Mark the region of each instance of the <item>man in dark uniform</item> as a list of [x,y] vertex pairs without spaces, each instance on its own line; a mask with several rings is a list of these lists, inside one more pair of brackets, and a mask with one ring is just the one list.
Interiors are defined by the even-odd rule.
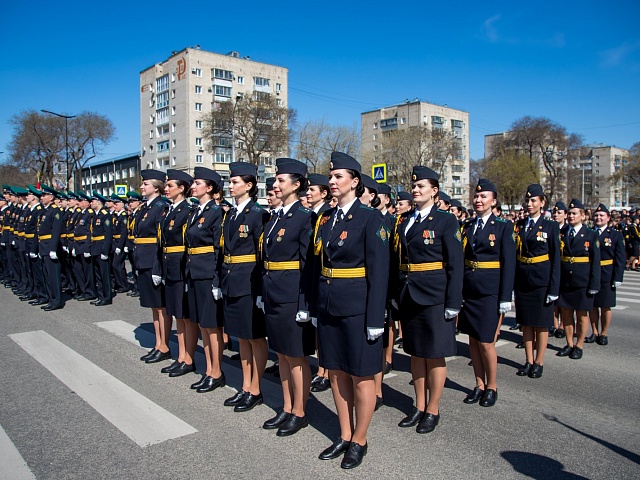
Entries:
[[128,217],[125,208],[124,200],[113,193],[111,197],[114,207],[113,238],[112,248],[113,258],[113,271],[115,283],[115,293],[124,293],[129,291],[129,285],[127,279],[125,264],[125,260],[126,254],[124,250],[126,245],[128,232],[127,228],[128,224]]
[[18,269],[19,275],[17,285],[12,291],[18,295],[24,295],[30,287],[28,264],[28,254],[26,250],[26,243],[24,233],[26,218],[29,212],[27,202],[28,190],[21,187],[14,187],[14,191],[19,197],[20,205],[17,211],[17,221],[14,230],[18,264]]
[[79,218],[82,214],[82,210],[79,206],[80,197],[72,191],[68,191],[69,200],[68,203],[70,210],[64,228],[66,233],[67,243],[65,252],[67,260],[67,267],[68,275],[71,285],[73,298],[77,299],[82,296],[80,284],[80,280],[78,276],[78,270],[81,265],[81,263],[74,253],[75,247],[75,228]]
[[60,279],[60,262],[58,254],[61,252],[60,236],[64,228],[63,218],[59,208],[54,203],[54,198],[58,191],[46,185],[42,185],[41,189],[43,193],[41,197],[42,204],[44,208],[38,224],[38,233],[37,231],[39,254],[43,258],[44,270],[44,276],[48,291],[49,303],[40,307],[46,311],[50,311],[63,308],[64,304],[61,288]]
[[17,206],[18,198],[15,194],[10,186],[6,185],[6,195],[8,195],[9,205],[7,209],[5,210],[3,218],[3,229],[2,242],[4,243],[7,262],[7,274],[5,280],[5,287],[10,288],[14,286],[18,276],[16,268],[16,261],[15,257],[16,253],[14,231],[14,225],[15,213]]
[[78,280],[81,295],[76,299],[80,301],[91,301],[96,299],[95,285],[91,260],[91,225],[94,212],[90,207],[91,197],[81,192],[75,193],[79,198],[79,207],[81,211],[78,215],[74,230],[74,246],[72,253],[76,260],[76,276]]
[[91,253],[93,269],[93,273],[96,284],[95,290],[97,295],[97,300],[91,302],[92,305],[101,306],[112,304],[111,289],[110,266],[110,257],[112,242],[112,215],[104,206],[108,199],[94,190],[92,197],[91,206],[95,213],[94,214],[91,221],[91,245],[90,249]]
[[29,194],[27,197],[29,207],[26,215],[24,235],[26,250],[28,256],[27,260],[29,279],[29,289],[24,296],[19,298],[24,301],[28,300],[30,301],[39,300],[40,302],[47,303],[46,289],[43,276],[43,265],[42,260],[38,254],[38,241],[36,237],[38,223],[43,209],[40,203],[40,197],[43,193],[33,185],[28,185]]
[[[585,338],[585,343],[591,343],[596,342],[600,345],[608,345],[608,339],[607,333],[612,319],[612,313],[611,308],[616,305],[616,289],[622,284],[625,267],[625,252],[622,234],[608,225],[610,218],[610,213],[605,205],[599,204],[593,215],[594,227],[599,237],[600,247],[600,264],[601,274],[599,291],[594,297],[594,307],[590,312],[590,320],[593,334]],[[597,328],[600,323],[601,329]]]
[[131,270],[133,282],[133,286],[127,296],[139,297],[139,293],[137,283],[137,273],[134,256],[133,255],[135,237],[133,233],[137,215],[140,210],[142,200],[142,196],[138,192],[132,191],[127,192],[128,204],[127,235],[127,240],[123,250],[131,266]]
[[5,281],[7,277],[8,271],[7,261],[6,246],[4,231],[5,231],[5,211],[8,215],[8,199],[4,197],[4,194],[0,196],[0,281]]

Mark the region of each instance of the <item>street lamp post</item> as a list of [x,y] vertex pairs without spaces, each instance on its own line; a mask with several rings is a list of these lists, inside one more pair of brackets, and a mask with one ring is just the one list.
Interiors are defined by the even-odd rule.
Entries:
[[65,115],[57,113],[43,109],[41,109],[41,112],[51,114],[65,119],[65,136],[66,164],[66,188],[69,189],[69,181],[70,177],[69,170],[69,156],[68,133],[68,120],[76,117],[73,115]]

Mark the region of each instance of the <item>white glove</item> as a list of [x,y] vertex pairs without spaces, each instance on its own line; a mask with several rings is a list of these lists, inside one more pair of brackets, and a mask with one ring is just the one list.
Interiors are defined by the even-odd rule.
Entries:
[[76,257],[74,256],[76,256],[76,251],[74,247],[72,250],[72,256]]
[[86,258],[90,258],[91,257],[91,253],[87,252],[82,255]]
[[460,310],[458,309],[445,309],[444,315],[446,320],[449,320],[454,318],[459,314]]
[[622,284],[622,282],[616,281],[615,281],[612,286],[612,288],[619,288]]
[[159,286],[162,280],[161,276],[156,275],[152,275],[152,279],[154,286]]
[[0,242],[0,246],[4,246],[3,247],[7,245],[3,242]]
[[123,251],[119,248],[116,248],[114,252],[116,255],[120,255],[122,252]]
[[16,245],[15,240],[12,240],[11,245],[14,246]]
[[222,292],[220,288],[216,287],[212,287],[212,293],[214,300],[218,301],[219,300],[222,298]]
[[312,325],[317,328],[317,317],[310,317]]
[[38,257],[39,256],[35,253],[30,252],[29,255],[30,258],[34,259]]
[[127,253],[129,252],[128,246],[127,248],[125,245],[124,250],[124,252]]
[[49,255],[52,261],[53,260],[58,260],[58,257],[56,252],[55,251],[51,251],[50,250]]
[[110,258],[106,255],[102,254],[100,256],[101,260],[105,261],[109,259]]
[[590,295],[594,295],[598,293],[598,290],[588,290],[587,294],[588,293]]
[[69,251],[68,252],[68,247],[66,246],[64,246],[62,247],[63,251],[64,251],[68,253]]
[[394,299],[391,300],[391,305],[397,310],[399,310],[399,307],[397,301]]
[[262,310],[264,314],[265,311],[264,304],[264,303],[261,296],[258,296],[256,300],[256,306]]
[[508,312],[511,310],[511,302],[500,302],[499,308],[499,312],[500,314]]
[[303,323],[309,322],[311,318],[308,311],[298,311],[295,318],[296,322]]
[[367,336],[368,340],[372,341],[381,336],[384,332],[384,328],[381,328],[367,327]]
[[188,285],[189,284],[185,283],[185,293],[188,292]]
[[555,295],[547,295],[546,298],[545,302],[546,304],[550,304],[557,300],[559,297]]

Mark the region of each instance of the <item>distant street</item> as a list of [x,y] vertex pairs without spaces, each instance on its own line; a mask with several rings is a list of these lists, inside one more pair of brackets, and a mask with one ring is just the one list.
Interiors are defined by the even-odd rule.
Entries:
[[[433,433],[419,436],[414,429],[399,429],[396,424],[410,411],[413,399],[408,356],[396,350],[393,372],[385,378],[384,395],[386,405],[375,414],[369,433],[369,450],[361,467],[349,472],[340,469],[340,461],[319,461],[316,456],[340,434],[330,391],[312,394],[307,411],[311,425],[292,437],[280,438],[260,426],[282,405],[279,379],[267,373],[262,386],[266,404],[242,414],[221,405],[241,383],[240,363],[229,358],[234,352],[225,351],[224,369],[228,386],[202,395],[188,388],[200,375],[169,378],[159,370],[169,362],[147,365],[137,359],[154,344],[150,312],[139,307],[137,299],[119,295],[111,306],[96,307],[69,299],[66,308],[48,313],[19,301],[8,289],[0,288],[2,319],[0,326],[1,391],[0,406],[0,479],[196,479],[241,478],[332,479],[341,477],[375,479],[448,478],[640,479],[640,349],[640,273],[626,272],[607,346],[586,345],[582,361],[554,356],[565,340],[551,339],[542,379],[521,378],[514,374],[524,360],[524,351],[514,348],[521,334],[507,330],[513,323],[513,311],[509,314],[499,342],[498,403],[491,409],[461,402],[474,383],[472,369],[468,365],[467,336],[458,336],[458,356],[448,361],[448,380],[441,404],[441,423]],[[204,357],[199,347],[198,372],[204,368]]]

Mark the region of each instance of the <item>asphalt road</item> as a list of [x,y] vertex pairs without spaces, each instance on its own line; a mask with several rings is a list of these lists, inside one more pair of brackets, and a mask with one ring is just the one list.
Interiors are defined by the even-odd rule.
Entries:
[[[640,478],[640,362],[638,346],[640,335],[640,273],[627,273],[610,333],[609,346],[587,345],[581,361],[553,356],[565,341],[552,339],[542,379],[521,378],[514,374],[524,359],[523,351],[514,348],[520,334],[504,330],[499,344],[498,405],[489,409],[461,402],[473,385],[472,369],[468,366],[466,336],[458,336],[459,356],[448,361],[448,382],[441,404],[441,422],[435,432],[424,436],[396,425],[411,408],[413,399],[408,357],[398,351],[394,358],[394,372],[384,380],[385,406],[376,412],[369,433],[369,449],[363,465],[352,471],[341,470],[338,461],[319,461],[316,456],[340,434],[330,391],[312,394],[306,411],[312,425],[291,437],[280,438],[260,427],[282,403],[278,378],[266,374],[263,387],[266,403],[247,413],[236,413],[221,404],[241,384],[239,364],[225,356],[224,369],[229,387],[206,394],[196,394],[188,386],[200,377],[192,374],[170,380],[159,371],[166,364],[147,365],[137,359],[151,344],[150,311],[140,308],[136,299],[119,295],[111,306],[99,307],[70,300],[65,309],[48,313],[19,301],[8,289],[0,288],[0,359],[0,478],[75,479],[326,478],[474,478],[607,479]],[[163,418],[153,426],[148,419]]]

